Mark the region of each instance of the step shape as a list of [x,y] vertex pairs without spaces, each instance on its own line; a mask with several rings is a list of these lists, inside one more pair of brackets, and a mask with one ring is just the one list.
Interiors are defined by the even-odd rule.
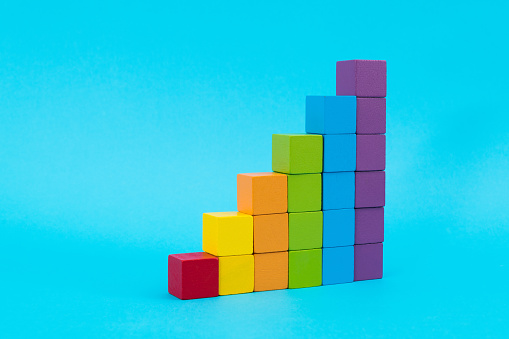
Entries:
[[323,143],[321,135],[303,134],[273,134],[272,139],[272,171],[288,174],[299,174],[322,173],[323,151]]
[[348,60],[346,61],[338,61],[336,64],[336,95],[339,96],[376,97],[386,97],[386,60]]
[[315,134],[351,134],[356,133],[356,109],[357,101],[355,96],[306,96],[306,133]]

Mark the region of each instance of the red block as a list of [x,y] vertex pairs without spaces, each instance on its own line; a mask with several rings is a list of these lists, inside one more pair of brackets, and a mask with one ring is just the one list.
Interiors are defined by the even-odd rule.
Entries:
[[203,252],[187,253],[168,255],[168,292],[178,298],[183,299],[192,299],[212,297],[218,296],[219,274],[219,261],[217,257]]

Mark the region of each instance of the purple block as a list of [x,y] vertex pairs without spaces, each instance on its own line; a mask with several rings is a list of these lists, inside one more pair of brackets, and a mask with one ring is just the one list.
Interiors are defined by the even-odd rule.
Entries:
[[356,134],[382,134],[386,133],[386,98],[357,98],[356,117]]
[[369,172],[355,172],[355,208],[378,207],[385,206],[385,171],[373,171]]
[[378,279],[382,278],[383,274],[383,242],[374,244],[354,245],[354,281],[367,280],[374,279]]
[[355,210],[355,244],[359,244],[380,243],[384,241],[384,207],[379,207],[377,208],[363,208]]
[[385,170],[386,158],[386,136],[383,134],[379,134],[375,135],[356,135],[356,171],[381,171]]
[[376,97],[386,97],[386,60],[349,60],[347,61],[338,61],[336,65],[336,95],[341,96]]

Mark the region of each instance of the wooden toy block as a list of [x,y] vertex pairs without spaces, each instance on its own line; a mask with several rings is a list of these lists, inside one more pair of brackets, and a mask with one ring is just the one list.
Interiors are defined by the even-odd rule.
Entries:
[[283,213],[279,214],[259,215],[253,217],[254,227],[254,253],[279,252],[288,250],[288,213]]
[[289,288],[300,288],[318,286],[322,285],[322,249],[309,249],[311,250],[289,251]]
[[254,282],[254,291],[262,291],[284,289],[288,288],[288,251],[282,252],[254,254],[254,267],[255,271]]
[[284,174],[269,172],[271,173],[250,173],[237,175],[237,206],[239,211],[247,214],[254,215],[278,213],[283,213],[287,212],[287,176]]
[[357,134],[382,134],[386,133],[386,98],[357,98],[356,131]]
[[225,295],[245,293],[253,292],[254,288],[254,255],[240,255],[238,256],[231,256],[219,257],[219,295]]
[[351,134],[356,133],[356,109],[357,101],[355,96],[306,96],[306,133],[319,134]]
[[322,281],[323,285],[346,283],[354,281],[354,246],[345,246],[345,247],[323,248],[323,270]]
[[289,213],[289,242],[288,246],[289,250],[299,250],[321,248],[322,246],[323,222],[323,218],[321,210],[314,212]]
[[358,156],[356,152],[356,145],[358,136],[354,134],[343,134],[339,135],[324,135],[323,138],[324,147],[323,164],[323,172],[355,171],[356,167],[356,157]]
[[354,280],[357,281],[363,280],[378,279],[382,278],[383,274],[383,243],[375,243],[377,244],[372,244],[354,245],[354,260],[355,264],[354,275]]
[[352,208],[348,209],[332,210],[323,211],[323,247],[353,246],[355,242],[356,228],[356,210]]
[[317,211],[321,210],[322,204],[322,174],[302,174],[300,175],[288,175],[288,212],[298,212]]
[[370,172],[355,172],[355,208],[378,207],[385,206],[385,171],[374,171]]
[[217,212],[215,213],[203,213],[203,250],[216,256],[223,256],[253,254],[253,216],[238,212]]
[[384,207],[379,207],[377,208],[361,208],[355,210],[355,244],[380,243],[384,241]]
[[272,171],[289,174],[301,174],[318,173],[322,172],[323,148],[322,135],[300,134],[274,134],[272,137]]
[[386,136],[382,134],[377,135],[356,135],[357,142],[356,155],[356,171],[380,171],[385,170],[386,156]]
[[347,61],[338,61],[336,64],[336,95],[341,96],[374,97],[386,97],[386,60],[349,60]]
[[341,209],[354,207],[355,193],[355,172],[338,172],[336,173],[323,173],[323,210]]
[[218,296],[219,266],[218,258],[207,253],[200,252],[196,253],[187,253],[168,255],[168,292],[176,297],[180,299],[192,299],[212,297]]

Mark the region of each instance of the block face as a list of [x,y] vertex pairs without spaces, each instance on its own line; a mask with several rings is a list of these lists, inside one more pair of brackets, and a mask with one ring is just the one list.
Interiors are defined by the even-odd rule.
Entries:
[[323,266],[322,281],[323,285],[346,283],[354,281],[354,246],[348,246],[344,247],[323,248]]
[[218,212],[214,213],[203,213],[203,250],[216,256],[223,256],[253,254],[253,217],[244,213],[236,212]]
[[356,133],[356,108],[357,102],[355,96],[308,96],[306,99],[306,133],[321,134],[335,134]]
[[354,245],[354,252],[355,262],[354,279],[355,281],[375,279],[380,279],[383,275],[383,243],[378,243],[374,244]]
[[254,254],[255,275],[254,286],[254,291],[261,291],[283,289],[288,288],[288,251],[282,252]]
[[290,251],[289,254],[289,288],[300,288],[318,286],[322,284],[322,249],[310,249],[312,250]]
[[356,117],[357,121],[356,125],[357,134],[382,134],[386,133],[386,98],[357,98],[357,112]]
[[323,166],[323,171],[326,172],[355,171],[356,167],[356,159],[357,155],[356,150],[357,136],[354,134],[342,134],[338,135],[324,135],[323,138],[324,147]]
[[380,171],[385,170],[386,160],[386,135],[356,135],[357,142],[356,155],[356,171]]
[[254,227],[254,253],[279,252],[288,250],[288,213],[280,213],[282,214],[259,215],[253,217]]
[[322,207],[322,174],[303,174],[301,175],[288,175],[287,179],[288,181],[288,212],[296,212],[319,211]]
[[380,243],[384,241],[384,207],[379,207],[377,208],[364,208],[356,209],[355,220],[355,244]]
[[196,253],[189,253],[168,255],[168,292],[173,295],[181,299],[191,299],[213,297],[218,296],[218,263],[218,259],[210,254],[200,252]]
[[378,207],[385,206],[385,171],[374,171],[370,172],[355,172],[355,208]]
[[237,206],[239,211],[251,215],[256,215],[278,213],[283,213],[287,212],[287,176],[284,174],[270,172],[268,173],[256,173],[238,174],[237,179]]
[[355,172],[340,172],[336,173],[323,173],[323,210],[353,208],[355,199]]
[[289,250],[299,250],[320,248],[322,247],[323,221],[322,211],[317,211],[314,212],[289,213],[289,242],[288,246]]
[[351,209],[329,210],[323,212],[323,247],[353,246],[355,242],[355,234],[356,210],[349,208]]
[[323,143],[321,135],[303,134],[274,134],[272,140],[272,171],[289,174],[301,174],[318,173],[322,172],[323,152]]
[[338,61],[336,64],[336,95],[341,96],[345,95],[349,96],[366,97],[386,97],[386,60],[348,60],[346,61]]
[[254,288],[254,255],[241,255],[239,256],[231,256],[219,257],[219,295],[224,295],[246,293],[253,292]]

